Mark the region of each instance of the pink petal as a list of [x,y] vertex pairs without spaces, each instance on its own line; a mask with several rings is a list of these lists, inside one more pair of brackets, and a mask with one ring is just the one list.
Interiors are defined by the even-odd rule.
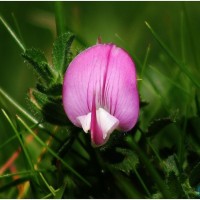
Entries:
[[[63,86],[63,103],[65,111],[68,117],[76,126],[82,127],[86,133],[91,128],[91,136],[93,141],[96,145],[104,143],[108,138],[111,130],[113,132],[113,127],[124,131],[128,131],[134,126],[137,121],[139,112],[139,101],[137,87],[136,73],[134,64],[131,58],[123,49],[119,48],[112,44],[98,44],[87,49],[78,55],[70,64],[65,74]],[[102,122],[102,118],[98,116],[108,116],[109,122],[107,127],[106,123]]]
[[76,120],[78,116],[82,116],[88,114],[92,109],[93,92],[96,91],[97,96],[101,96],[99,92],[103,84],[103,78],[102,76],[107,64],[107,60],[108,54],[110,50],[113,45],[110,44],[106,45],[99,44],[89,48],[82,52],[76,57],[74,59],[69,65],[64,78],[63,87],[63,103],[65,111],[68,117],[75,125],[80,127],[80,122]]
[[105,95],[106,105],[108,106],[110,113],[114,116],[120,121],[119,128],[124,131],[127,131],[133,128],[137,121],[139,113],[139,99],[137,87],[137,83],[135,67],[133,62],[131,58],[123,49],[113,46],[110,57],[109,64],[105,86]]

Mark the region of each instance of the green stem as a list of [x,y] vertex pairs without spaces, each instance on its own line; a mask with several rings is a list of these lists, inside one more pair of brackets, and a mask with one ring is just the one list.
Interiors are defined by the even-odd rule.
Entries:
[[62,9],[63,3],[59,1],[56,1],[55,4],[55,16],[56,24],[57,36],[58,36],[64,33],[65,31],[65,24],[63,18],[64,20],[63,11],[63,7]]
[[150,139],[147,139],[147,141],[149,145],[153,151],[160,163],[162,164],[162,161],[156,150],[151,143]]
[[17,43],[19,46],[23,51],[24,53],[25,51],[26,50],[24,46],[20,40],[14,32],[9,26],[5,20],[0,16],[0,20],[11,35]]
[[151,198],[151,194],[145,184],[140,175],[136,169],[135,167],[134,170],[134,171],[136,175],[144,189],[148,196],[148,198]]
[[39,174],[41,178],[45,184],[46,186],[49,190],[54,197],[55,195],[55,191],[53,187],[48,184],[48,183],[41,172]]

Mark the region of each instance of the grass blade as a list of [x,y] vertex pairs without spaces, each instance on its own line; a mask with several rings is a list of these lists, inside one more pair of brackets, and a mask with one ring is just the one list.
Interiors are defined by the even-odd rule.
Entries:
[[183,73],[191,80],[193,84],[199,88],[200,88],[200,84],[199,81],[197,81],[195,77],[191,74],[186,66],[181,62],[177,59],[176,58],[173,54],[168,48],[165,44],[160,38],[150,25],[146,22],[145,23],[146,25],[151,32],[154,37],[159,44],[165,51],[168,55],[180,68]]
[[19,175],[22,176],[29,176],[33,174],[40,173],[38,172],[42,172],[45,170],[37,170],[31,171],[33,170],[26,170],[28,171],[16,172],[18,173],[5,174],[0,176],[0,179],[13,177],[14,176],[18,175],[19,177]]
[[0,149],[1,149],[12,141],[18,137],[15,135],[13,136],[7,140],[7,141],[0,145]]
[[25,155],[26,159],[31,170],[34,171],[34,167],[31,159],[27,150],[21,137],[20,138],[20,134],[17,130],[15,126],[5,111],[2,109],[2,111],[4,115],[8,121],[16,135],[20,143]]
[[147,64],[147,61],[149,57],[150,51],[150,45],[148,45],[146,52],[144,61],[142,66],[141,75],[140,73],[140,78],[143,79],[144,72],[146,68]]
[[39,144],[43,146],[48,150],[51,155],[55,157],[70,171],[86,184],[86,185],[91,186],[89,182],[84,178],[76,171],[71,167],[61,158],[48,146],[35,134],[23,120],[18,116],[17,117],[17,118],[22,125],[32,134]]
[[16,102],[4,91],[0,88],[0,97],[1,95],[16,108],[25,116],[32,122],[35,124],[39,124],[39,127],[42,128],[44,127],[33,117],[23,108]]
[[58,1],[56,1],[55,4],[55,12],[56,26],[57,34],[58,36],[64,33],[65,31],[65,26],[63,12],[62,6],[63,6],[62,2]]
[[151,68],[152,70],[160,75],[170,82],[170,83],[182,91],[186,94],[190,96],[191,94],[178,84],[176,82],[169,78],[158,70],[158,69],[152,66],[150,66],[150,70]]
[[21,41],[20,40],[14,32],[3,18],[0,16],[0,20],[11,35],[21,49],[25,52],[25,48]]
[[137,144],[134,140],[129,137],[128,139],[127,137],[127,141],[129,145],[129,146],[137,152],[141,159],[141,160],[149,171],[149,172],[151,175],[153,179],[156,182],[157,186],[163,195],[163,198],[169,198],[171,197],[166,184],[165,183],[161,178],[160,176],[155,169],[149,160]]
[[[14,22],[16,28],[18,33],[19,37],[23,43],[24,43],[24,42],[20,28],[14,13],[12,13],[12,15]],[[25,44],[24,47],[25,49]]]

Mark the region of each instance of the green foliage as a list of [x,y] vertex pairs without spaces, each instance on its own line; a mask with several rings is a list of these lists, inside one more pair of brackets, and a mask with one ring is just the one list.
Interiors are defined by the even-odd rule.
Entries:
[[66,71],[67,64],[69,64],[70,52],[70,47],[74,39],[74,35],[69,32],[67,33],[65,33],[59,37],[58,38],[55,42],[53,48],[53,64],[55,69],[60,75],[62,77],[64,72]]
[[128,175],[135,170],[138,164],[139,164],[139,160],[137,155],[132,151],[128,149],[117,148],[116,151],[116,152],[120,154],[124,157],[122,161],[118,163],[113,164],[113,167],[120,170],[121,171],[127,174]]
[[148,137],[151,137],[158,133],[160,133],[158,132],[166,126],[173,122],[170,118],[164,118],[162,119],[157,119],[152,122],[151,123],[146,134],[147,134]]
[[67,125],[68,121],[63,109],[62,102],[62,81],[67,65],[69,62],[70,50],[74,37],[74,35],[68,32],[58,37],[53,46],[53,67],[50,66],[47,61],[44,54],[38,50],[34,49],[29,49],[25,51],[22,55],[26,60],[28,62],[32,65],[37,74],[38,81],[37,85],[37,89],[30,89],[29,94],[29,105],[31,110],[39,117],[40,121],[46,121],[50,123],[62,125]]
[[39,80],[40,83],[45,85],[46,87],[53,82],[55,76],[53,71],[48,64],[46,59],[43,53],[38,50],[34,49],[29,49],[22,53],[22,55],[34,68],[37,73]]
[[[28,92],[26,99],[28,107],[23,103],[19,103],[15,95],[8,95],[9,89],[4,90],[0,88],[0,127],[1,131],[0,152],[0,198],[120,198],[199,198],[200,172],[200,132],[199,128],[200,118],[200,105],[198,65],[200,61],[198,56],[199,48],[199,35],[195,28],[199,19],[198,9],[200,4],[184,3],[158,3],[158,7],[154,7],[154,3],[140,2],[101,2],[93,4],[86,3],[55,2],[55,12],[57,37],[52,45],[52,38],[42,29],[38,30],[39,37],[33,37],[36,26],[31,29],[29,24],[25,23],[23,18],[19,18],[19,23],[14,19],[18,35],[1,16],[0,22],[10,34],[22,52],[22,59],[17,62],[20,57],[12,44],[2,42],[3,50],[9,47],[9,57],[6,56],[6,63],[1,63],[2,69],[12,66],[13,76],[9,71],[9,76],[1,76],[2,80],[8,80],[10,86],[17,94],[20,90],[16,83],[20,81],[20,86],[27,86]],[[115,131],[107,143],[102,147],[96,149],[91,146],[89,134],[84,134],[82,130],[72,125],[65,115],[62,104],[62,85],[64,73],[76,53],[94,43],[99,33],[106,42],[113,42],[127,50],[132,56],[136,64],[138,75],[138,86],[140,94],[140,115],[138,123],[131,132],[123,133]],[[40,27],[43,15],[49,20],[49,24],[55,24],[46,12],[40,15],[28,16],[32,24],[35,19]],[[35,84],[27,84],[33,76],[32,69],[29,76],[24,73],[23,60],[31,66],[36,76]],[[24,44],[28,37],[35,48],[26,48]],[[47,9],[52,3],[44,3],[44,9],[51,13],[53,9]],[[24,100],[26,95],[24,90],[19,96]],[[23,68],[21,77],[16,72]],[[87,11],[87,9],[93,10],[95,14]],[[41,44],[46,40],[47,46]],[[0,9],[8,8],[2,5]],[[1,38],[7,37],[7,32]],[[113,35],[117,31],[117,38]],[[144,20],[148,21],[145,27]],[[102,9],[106,15],[102,15]],[[72,29],[76,36],[72,34]],[[169,5],[170,9],[166,9]],[[20,30],[21,26],[24,30]]]

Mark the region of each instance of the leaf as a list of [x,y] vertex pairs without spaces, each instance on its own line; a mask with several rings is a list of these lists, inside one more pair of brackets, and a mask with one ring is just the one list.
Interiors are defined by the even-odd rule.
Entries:
[[182,187],[186,180],[186,178],[182,168],[179,163],[176,155],[175,154],[170,156],[164,161],[165,170],[166,174],[166,181],[170,191],[171,197],[172,198],[185,198],[185,192],[183,187]]
[[56,99],[52,97],[52,98],[49,97],[45,94],[38,91],[34,89],[32,89],[29,94],[30,98],[30,102],[32,103],[32,109],[36,114],[41,113],[42,113],[43,119],[48,122],[54,124],[61,125],[65,125],[69,124],[69,122],[64,111],[61,98]]
[[44,93],[49,96],[60,96],[61,98],[62,94],[62,84],[60,83],[57,83],[53,84],[47,88],[40,84],[37,84],[37,88],[40,92]]
[[182,185],[183,181],[185,181],[186,180],[182,178],[182,170],[180,168],[176,155],[171,155],[165,160],[163,164],[165,165],[164,169],[166,173],[166,178],[167,186],[169,187],[171,198],[183,198],[184,190],[183,192]]
[[53,64],[56,71],[62,76],[67,66],[66,67],[67,63],[69,54],[71,45],[74,39],[74,35],[72,33],[68,32],[66,33],[65,33],[56,39],[56,40],[53,46]]
[[28,62],[28,63],[32,65],[38,76],[38,79],[43,83],[47,85],[49,85],[53,82],[55,81],[56,75],[52,68],[49,65],[43,53],[40,51],[36,49],[27,49],[22,55]]
[[61,100],[60,102],[56,102],[50,101],[44,105],[42,109],[43,114],[46,121],[48,121],[48,122],[53,124],[62,125],[64,126],[69,124],[70,123],[68,119],[67,118],[62,105]]
[[166,171],[168,175],[172,172],[177,176],[179,175],[179,170],[177,166],[177,161],[175,155],[172,155],[168,157],[164,162],[165,167],[165,171]]
[[171,197],[171,198],[175,199],[182,198],[184,197],[182,196],[184,193],[183,188],[182,190],[181,184],[178,177],[174,172],[170,172],[167,178],[167,184],[169,188]]
[[162,119],[157,119],[152,122],[148,128],[147,134],[145,134],[149,137],[152,137],[156,135],[159,131],[168,125],[174,122],[170,119],[172,118],[160,118]]
[[121,163],[112,164],[113,167],[129,175],[131,171],[132,171],[136,168],[139,163],[139,160],[137,154],[132,151],[128,149],[121,148],[117,148],[116,151],[118,153],[124,156],[124,158]]
[[56,96],[60,96],[61,98],[62,94],[62,84],[60,83],[56,83],[58,84],[54,84],[49,88],[45,91],[45,94],[49,95],[53,96],[51,95]]

